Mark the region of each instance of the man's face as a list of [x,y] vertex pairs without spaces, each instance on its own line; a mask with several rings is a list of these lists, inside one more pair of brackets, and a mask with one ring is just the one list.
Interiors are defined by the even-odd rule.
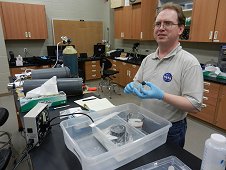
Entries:
[[175,11],[171,9],[166,9],[162,11],[161,11],[156,18],[155,22],[154,31],[154,37],[157,42],[159,45],[164,44],[172,43],[173,44],[177,41],[178,41],[179,36],[181,35],[184,29],[184,26],[179,26],[178,23],[178,17],[176,11]]

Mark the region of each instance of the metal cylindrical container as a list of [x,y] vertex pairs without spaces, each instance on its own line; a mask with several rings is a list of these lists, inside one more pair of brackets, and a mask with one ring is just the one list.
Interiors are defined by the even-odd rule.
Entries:
[[70,69],[67,67],[59,67],[61,68],[56,68],[40,69],[33,70],[32,69],[31,74],[32,79],[49,79],[53,77],[54,76],[56,76],[58,78],[67,78],[71,77]]
[[63,62],[64,66],[65,66],[69,68],[71,73],[71,77],[78,77],[78,61],[77,54],[63,54]]
[[[61,79],[57,79],[57,83],[58,91],[63,91],[68,95],[81,95],[83,93],[82,86],[82,78],[59,78]],[[23,91],[25,95],[28,91],[29,91],[40,86],[45,83],[48,79],[36,79],[32,80],[25,80],[23,86]]]

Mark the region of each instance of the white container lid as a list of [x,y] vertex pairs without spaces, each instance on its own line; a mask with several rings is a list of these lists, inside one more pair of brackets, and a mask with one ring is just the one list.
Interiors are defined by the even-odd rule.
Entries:
[[220,144],[226,144],[226,137],[222,136],[224,135],[218,134],[211,134],[211,139],[214,140],[214,141],[219,143]]

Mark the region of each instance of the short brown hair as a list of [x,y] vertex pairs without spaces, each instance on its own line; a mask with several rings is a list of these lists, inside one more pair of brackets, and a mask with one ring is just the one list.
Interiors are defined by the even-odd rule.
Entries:
[[177,12],[178,18],[178,25],[185,25],[185,18],[182,8],[179,4],[174,4],[176,3],[168,2],[170,3],[166,3],[162,5],[159,9],[157,14],[158,14],[162,11],[166,9],[171,9]]

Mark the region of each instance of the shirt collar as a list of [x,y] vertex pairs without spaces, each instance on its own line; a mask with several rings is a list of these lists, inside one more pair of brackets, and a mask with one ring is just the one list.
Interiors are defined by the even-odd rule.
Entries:
[[[181,51],[182,47],[181,48],[180,43],[178,43],[178,45],[168,54],[163,58],[169,58],[175,56],[180,49]],[[159,47],[158,47],[155,52],[153,56],[152,55],[152,59],[160,59],[158,57],[158,53]]]

